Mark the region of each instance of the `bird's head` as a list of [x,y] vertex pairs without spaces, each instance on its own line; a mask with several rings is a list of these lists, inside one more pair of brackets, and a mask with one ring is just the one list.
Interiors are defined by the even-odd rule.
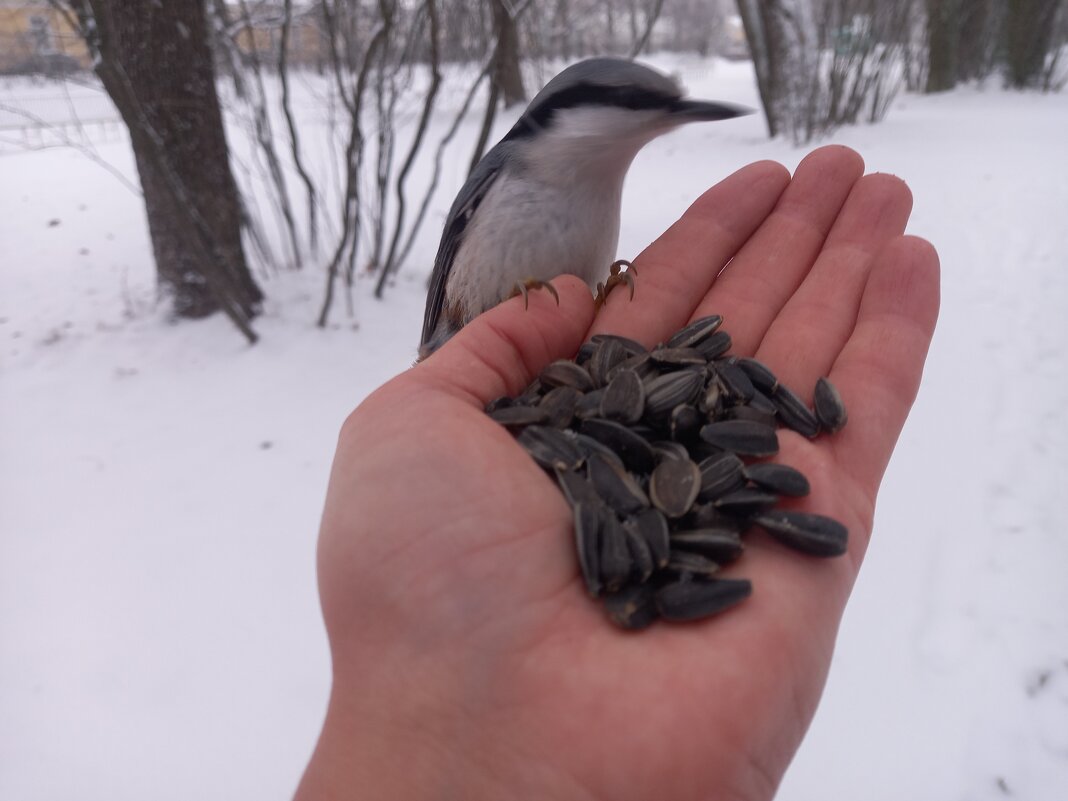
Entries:
[[559,161],[580,168],[584,163],[607,167],[618,164],[624,172],[639,149],[654,138],[686,123],[727,119],[749,113],[751,109],[724,103],[686,99],[681,88],[673,79],[642,64],[619,58],[593,58],[571,65],[549,81],[534,98],[503,141],[513,142],[532,158],[542,163]]

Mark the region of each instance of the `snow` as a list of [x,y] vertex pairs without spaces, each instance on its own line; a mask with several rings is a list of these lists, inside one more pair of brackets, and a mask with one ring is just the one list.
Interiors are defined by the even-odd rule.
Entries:
[[[257,328],[262,341],[250,349],[223,318],[173,325],[154,301],[151,251],[139,198],[82,153],[68,148],[25,149],[50,142],[48,131],[28,138],[0,129],[0,737],[0,799],[281,799],[290,797],[315,741],[329,688],[328,652],[318,610],[314,570],[315,536],[334,443],[342,419],[368,392],[412,362],[420,328],[424,286],[442,217],[462,178],[462,165],[449,167],[412,259],[382,303],[371,298],[371,280],[359,280],[351,319],[338,307],[326,331],[313,326],[325,278],[319,268],[260,275],[270,299]],[[944,266],[942,314],[920,395],[882,487],[873,543],[846,614],[822,705],[778,796],[783,801],[848,798],[982,801],[1009,797],[1059,801],[1068,798],[1068,554],[1062,493],[1068,485],[1068,278],[1067,97],[1009,93],[987,86],[934,97],[900,96],[883,124],[844,129],[832,140],[859,149],[871,171],[892,172],[908,181],[916,198],[910,231],[936,243]],[[767,138],[756,116],[728,124],[690,127],[652,144],[636,160],[626,187],[620,255],[633,255],[663,230],[703,189],[747,162],[772,157],[793,168],[806,151]],[[665,57],[695,95],[758,105],[750,64]],[[99,123],[85,134],[98,155],[130,178],[136,176],[126,139],[113,124]],[[0,107],[44,108],[56,85],[0,82]],[[306,131],[321,131],[322,111],[305,85]],[[458,135],[462,163],[476,132],[472,121]],[[444,130],[455,104],[438,111],[434,123]],[[513,121],[509,113],[496,122],[499,136]]]

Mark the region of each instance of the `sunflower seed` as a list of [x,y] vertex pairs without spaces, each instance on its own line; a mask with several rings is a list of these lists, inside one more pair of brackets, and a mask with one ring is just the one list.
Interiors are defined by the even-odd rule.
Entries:
[[815,415],[795,393],[780,382],[772,398],[778,410],[778,419],[787,427],[808,438],[814,438],[819,432],[819,422]]
[[600,415],[600,401],[603,396],[603,387],[581,395],[575,407],[575,418],[580,421],[597,417]]
[[611,508],[623,515],[633,514],[649,507],[649,498],[638,483],[626,470],[622,470],[598,454],[593,454],[587,461],[590,479],[600,498]]
[[650,476],[649,497],[652,504],[670,518],[680,518],[689,511],[697,497],[702,481],[702,474],[697,465],[687,460],[667,460],[660,463]]
[[633,424],[639,422],[645,407],[645,388],[636,372],[629,370],[619,370],[605,388],[601,401],[600,410],[603,417],[625,424]]
[[599,505],[579,502],[573,508],[576,549],[580,568],[587,590],[591,597],[595,597],[601,592],[601,586],[599,562],[600,558],[600,536],[602,513]]
[[573,470],[579,467],[585,459],[574,438],[556,429],[539,425],[529,425],[517,436],[517,441],[539,465],[547,469]]
[[652,624],[659,617],[653,591],[650,587],[638,585],[625,587],[618,592],[605,597],[604,604],[607,615],[612,622],[626,630],[640,630]]
[[751,408],[758,411],[765,412],[772,417],[777,416],[777,408],[773,401],[765,394],[761,390],[757,389],[747,405]]
[[575,434],[575,442],[584,455],[588,459],[593,453],[597,453],[620,468],[624,470],[624,464],[618,455],[613,451],[602,443],[584,434]]
[[776,503],[778,499],[776,495],[758,490],[748,489],[740,489],[722,496],[713,502],[717,509],[727,514],[743,517],[751,517],[771,509]]
[[710,361],[726,353],[732,347],[732,341],[730,335],[724,331],[717,331],[696,345],[697,350],[699,350],[706,359]]
[[697,405],[698,410],[705,414],[710,422],[719,418],[724,408],[726,400],[726,391],[719,380],[712,379],[707,384],[698,400]]
[[665,440],[657,440],[650,443],[654,451],[656,458],[658,464],[665,459],[689,459],[689,453],[685,445],[675,441]]
[[671,549],[666,570],[681,574],[687,574],[694,576],[710,577],[719,571],[720,565],[707,557],[691,551]]
[[489,413],[490,418],[503,426],[522,426],[541,423],[545,421],[548,415],[546,410],[536,407],[512,405],[498,408]]
[[647,353],[647,348],[640,343],[632,339],[623,336],[612,334],[597,334],[592,337],[590,342],[598,345],[606,341],[612,340],[623,349],[628,356]]
[[570,470],[563,470],[557,469],[555,473],[557,482],[569,503],[574,507],[582,503],[590,508],[600,506],[602,502],[593,485],[581,472]]
[[624,523],[623,528],[634,570],[633,579],[639,583],[644,583],[649,580],[657,566],[652,552],[648,544],[638,531],[628,526]]
[[827,378],[821,377],[816,384],[814,394],[814,400],[816,415],[823,428],[832,433],[837,432],[846,424],[848,417],[846,409],[838,391]]
[[491,401],[484,407],[488,415],[500,409],[508,408],[514,405],[513,399],[507,396],[502,396]]
[[748,376],[755,387],[763,392],[772,394],[778,386],[778,379],[770,369],[762,362],[754,358],[743,357],[738,359],[737,364]]
[[777,419],[774,413],[769,414],[765,411],[757,409],[750,405],[733,406],[725,410],[723,419],[730,420],[747,420],[771,427],[776,425]]
[[697,581],[681,581],[666,585],[657,590],[655,595],[656,605],[661,616],[666,620],[685,621],[696,620],[721,612],[745,599],[752,593],[752,583],[744,579],[712,579]]
[[738,517],[728,515],[719,510],[713,503],[704,503],[695,505],[685,522],[688,529],[711,528],[730,530],[740,534],[750,526],[749,521]]
[[554,428],[563,429],[568,427],[572,422],[578,401],[581,397],[581,393],[576,389],[570,386],[559,386],[546,393],[537,406],[546,412],[546,424]]
[[574,361],[579,365],[584,367],[596,349],[596,344],[592,340],[583,343],[579,348],[577,352]]
[[632,355],[619,362],[607,371],[607,375],[609,382],[622,370],[629,370],[635,372],[643,381],[647,378],[659,374],[656,364],[651,361],[648,352]]
[[601,522],[600,551],[599,556],[600,578],[605,589],[610,593],[618,591],[626,581],[632,570],[632,562],[623,528],[615,514],[609,513],[603,516]]
[[810,555],[824,557],[839,556],[847,551],[848,531],[842,524],[832,518],[817,514],[777,509],[757,516],[753,521],[785,545]]
[[810,494],[810,484],[806,477],[798,470],[787,465],[772,463],[762,463],[745,466],[744,472],[747,479],[757,485],[780,495],[795,497],[800,497]]
[[652,442],[657,441],[661,434],[655,428],[642,423],[627,427],[631,431],[639,436],[651,445]]
[[722,315],[711,315],[699,318],[678,331],[667,342],[667,346],[673,348],[695,347],[701,342],[705,340],[717,331],[723,322]]
[[603,387],[608,384],[608,371],[626,358],[628,354],[617,338],[611,337],[606,337],[599,342],[597,347],[586,366],[595,387]]
[[669,558],[670,546],[668,522],[661,512],[655,509],[648,509],[630,518],[624,523],[624,527],[632,529],[642,537],[648,546],[657,567],[661,568],[666,567]]
[[703,528],[673,532],[670,537],[671,548],[697,552],[721,564],[734,561],[742,555],[744,547],[739,533],[729,528]]
[[668,426],[670,435],[675,441],[692,439],[697,434],[704,420],[703,415],[693,406],[686,404],[681,404],[673,409],[670,415]]
[[717,376],[729,395],[735,402],[744,403],[753,398],[755,391],[755,387],[747,374],[740,366],[730,363],[724,363],[716,366]]
[[535,379],[520,395],[515,398],[515,405],[522,406],[536,406],[547,388],[541,384],[540,379]]
[[704,384],[703,372],[691,370],[683,370],[654,377],[646,381],[646,415],[653,419],[667,415],[680,404],[687,404],[696,399]]
[[704,500],[712,500],[744,486],[745,481],[743,471],[744,465],[737,455],[728,451],[710,457],[701,461],[699,467],[701,474],[701,484],[698,497]]
[[655,457],[651,447],[646,440],[623,425],[610,421],[597,418],[582,421],[578,432],[587,435],[607,446],[619,456],[627,468],[637,473],[650,473],[655,466]]
[[728,420],[710,423],[701,428],[700,435],[704,441],[739,454],[758,457],[771,456],[777,453],[779,449],[778,439],[774,428],[748,420]]
[[650,359],[655,363],[661,366],[685,366],[689,365],[704,366],[707,360],[701,352],[694,348],[678,348],[669,347],[653,349],[649,354]]
[[563,358],[552,362],[543,369],[539,375],[539,379],[544,386],[551,387],[570,387],[582,392],[587,392],[593,389],[593,383],[587,370],[575,362]]

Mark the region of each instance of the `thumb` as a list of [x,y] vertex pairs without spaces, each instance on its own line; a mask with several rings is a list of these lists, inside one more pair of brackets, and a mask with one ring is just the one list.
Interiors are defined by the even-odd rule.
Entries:
[[534,291],[529,294],[529,307],[525,308],[521,298],[512,298],[478,316],[437,351],[411,370],[410,378],[428,387],[483,405],[500,396],[519,394],[550,361],[574,356],[590,326],[594,315],[593,297],[587,285],[575,276],[561,275],[551,282],[559,296],[559,304],[548,291]]

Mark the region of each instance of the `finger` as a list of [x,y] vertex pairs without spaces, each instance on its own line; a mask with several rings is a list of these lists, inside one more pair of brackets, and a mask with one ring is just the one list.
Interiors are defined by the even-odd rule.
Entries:
[[632,302],[621,291],[611,295],[596,319],[590,333],[610,332],[625,335],[650,346],[666,338],[686,322],[721,270],[765,219],[789,182],[789,175],[785,168],[775,162],[763,161],[744,167],[705,192],[673,226],[640,254],[634,262],[637,272],[635,298]]
[[845,474],[854,476],[874,503],[874,495],[917,392],[937,317],[940,299],[938,255],[932,245],[921,238],[906,236],[893,240],[877,255],[863,294],[855,328],[828,376],[838,389],[849,412],[849,423],[829,441]]
[[861,298],[876,255],[891,239],[902,235],[912,207],[911,194],[904,182],[894,176],[876,174],[863,177],[855,183],[812,269],[772,323],[756,351],[756,357],[770,365],[784,382],[805,397],[819,377],[827,374],[853,330]]
[[559,296],[558,302],[547,292],[531,292],[526,310],[521,297],[513,298],[487,311],[468,324],[433,355],[412,369],[411,377],[439,389],[482,405],[501,395],[518,395],[551,360],[573,356],[583,339],[593,317],[593,301],[587,285],[575,276],[563,275],[551,281]]
[[772,212],[724,271],[701,302],[694,315],[723,314],[734,344],[733,351],[745,355],[753,354],[772,322],[808,273],[855,183],[863,174],[864,164],[859,154],[844,146],[826,146],[813,151],[798,165],[793,178]]

